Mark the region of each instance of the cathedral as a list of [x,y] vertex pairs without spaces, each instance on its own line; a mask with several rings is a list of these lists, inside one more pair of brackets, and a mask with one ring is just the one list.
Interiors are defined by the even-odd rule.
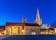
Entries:
[[[3,28],[3,26],[0,26],[0,35],[29,35],[42,34],[56,34],[56,25],[54,28],[50,28],[50,24],[42,24],[42,19],[40,17],[39,9],[37,9],[36,16],[36,18],[34,22],[32,23],[28,23],[26,22],[26,18],[24,17],[22,18],[22,22],[16,22],[18,23],[12,22],[6,22],[6,24]],[[46,27],[43,29],[42,26]]]
[[12,35],[16,35],[14,34],[19,35],[27,35],[36,34],[40,34],[40,25],[42,24],[39,13],[39,10],[37,10],[36,20],[32,23],[28,23],[26,22],[26,18],[24,17],[22,18],[22,22],[15,23],[13,22],[7,22],[6,25],[5,29],[7,33],[7,34]]

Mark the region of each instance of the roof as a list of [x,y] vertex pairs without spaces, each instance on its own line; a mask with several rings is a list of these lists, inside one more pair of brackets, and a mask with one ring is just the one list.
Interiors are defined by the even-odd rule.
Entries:
[[56,28],[56,25],[53,27]]
[[51,30],[55,30],[53,28],[49,28]]
[[45,31],[49,29],[47,29],[40,29],[40,31]]
[[8,22],[7,21],[6,26],[16,26],[14,25],[20,26],[24,26],[22,25],[29,26],[40,26],[38,24],[32,23],[20,23],[22,22],[18,23],[12,22]]
[[50,29],[39,29],[42,30],[55,30],[52,28],[48,28]]
[[47,29],[39,29],[42,30],[49,30]]
[[0,30],[4,30],[5,28],[5,26],[0,26]]

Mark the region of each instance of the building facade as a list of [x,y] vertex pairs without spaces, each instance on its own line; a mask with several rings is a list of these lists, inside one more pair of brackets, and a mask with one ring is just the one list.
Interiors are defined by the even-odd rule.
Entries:
[[[3,35],[30,35],[34,34],[32,35],[39,34],[56,34],[56,27],[52,28],[54,29],[50,28],[50,24],[44,24],[44,25],[42,23],[42,19],[40,17],[39,10],[37,8],[37,12],[35,21],[32,23],[30,23],[26,22],[26,18],[24,17],[22,18],[22,22],[14,23],[16,22],[6,22],[6,23],[5,27],[2,28],[1,26],[0,30],[0,34]],[[44,27],[46,28],[42,29]],[[43,26],[43,27],[42,26],[42,24]]]
[[38,24],[28,23],[7,23],[6,28],[6,30],[7,34],[12,35],[16,35],[14,34],[19,35],[24,35],[27,34],[25,35],[32,34],[34,31],[36,34],[40,34],[40,26]]

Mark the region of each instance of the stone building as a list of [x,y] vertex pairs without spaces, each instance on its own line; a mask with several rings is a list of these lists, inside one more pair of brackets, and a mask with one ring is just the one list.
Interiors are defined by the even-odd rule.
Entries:
[[[31,35],[34,34],[32,35],[39,34],[56,34],[56,27],[52,28],[54,29],[50,28],[50,24],[44,24],[44,25],[42,23],[42,19],[40,17],[39,10],[37,8],[37,12],[35,21],[32,23],[30,23],[26,22],[26,18],[24,17],[22,18],[22,22],[6,22],[6,25],[4,27],[0,27],[0,34],[7,35]],[[46,28],[42,29],[44,27],[41,27],[42,25],[45,27]]]
[[40,34],[40,29],[41,21],[39,13],[39,10],[37,10],[37,14],[36,19],[34,23],[28,23],[27,24],[26,19],[27,18],[23,17],[22,22],[14,23],[16,22],[7,22],[5,27],[6,33],[6,34],[11,35],[26,35],[30,34],[28,35],[35,34]]

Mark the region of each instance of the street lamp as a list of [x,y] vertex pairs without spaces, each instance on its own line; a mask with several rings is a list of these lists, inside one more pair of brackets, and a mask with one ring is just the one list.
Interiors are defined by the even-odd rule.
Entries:
[[23,35],[24,34],[24,30],[22,30]]
[[32,32],[32,35],[36,35],[36,32]]

